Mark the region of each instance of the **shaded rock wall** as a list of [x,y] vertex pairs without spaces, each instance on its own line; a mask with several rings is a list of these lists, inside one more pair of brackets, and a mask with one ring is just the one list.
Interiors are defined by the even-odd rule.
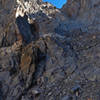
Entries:
[[1,0],[0,3],[0,100],[100,100],[100,69],[99,65],[100,55],[99,57],[100,49],[100,25],[99,21],[100,15],[100,4],[99,0],[68,0],[68,3],[64,5],[63,9],[57,9],[50,4],[41,2],[40,0],[25,0],[9,1],[11,0],[3,1]]
[[1,36],[0,41],[0,47],[5,46],[3,47],[8,46],[9,46],[13,44],[17,39],[16,34],[17,36],[17,29],[15,23],[15,9],[14,9],[16,2],[17,1],[13,0],[13,2],[12,2],[9,0],[5,1],[1,0],[0,3],[0,38]]

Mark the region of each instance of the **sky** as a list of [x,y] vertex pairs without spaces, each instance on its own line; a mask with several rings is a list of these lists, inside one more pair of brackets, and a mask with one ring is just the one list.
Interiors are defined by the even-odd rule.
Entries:
[[43,2],[49,2],[50,3],[57,8],[61,9],[66,2],[67,4],[67,0],[43,0]]

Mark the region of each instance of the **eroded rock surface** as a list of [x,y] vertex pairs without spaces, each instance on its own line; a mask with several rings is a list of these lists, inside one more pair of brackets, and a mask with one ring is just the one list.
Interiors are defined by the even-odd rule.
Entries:
[[100,61],[99,63],[100,57],[100,0],[68,0],[68,3],[64,5],[62,9],[57,9],[50,4],[44,3],[40,0],[14,0],[12,1],[8,0],[0,0],[0,100],[100,100]]

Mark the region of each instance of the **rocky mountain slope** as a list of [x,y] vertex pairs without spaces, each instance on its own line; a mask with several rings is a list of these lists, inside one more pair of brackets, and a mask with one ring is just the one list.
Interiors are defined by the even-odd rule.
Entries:
[[100,0],[68,0],[68,3],[64,5],[62,9],[57,9],[50,4],[44,3],[40,0],[12,0],[14,1],[8,0],[0,0],[0,100],[100,100]]

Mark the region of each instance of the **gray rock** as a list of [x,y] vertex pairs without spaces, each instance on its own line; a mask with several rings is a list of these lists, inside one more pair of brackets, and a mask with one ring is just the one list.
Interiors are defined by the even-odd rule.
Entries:
[[65,96],[60,100],[72,100],[72,97],[67,95]]
[[80,85],[77,85],[75,86],[71,89],[72,94],[73,93],[79,92],[80,88]]
[[[99,82],[100,78],[100,0],[68,0],[68,4],[67,2],[62,9],[57,9],[48,3],[44,3],[40,0],[17,0],[17,5],[15,0],[12,1],[8,0],[0,0],[0,84],[0,100],[20,100],[18,99],[26,100],[56,100],[69,100],[76,99],[76,96],[80,100],[87,100],[87,97],[91,97],[95,100],[100,100],[99,94],[100,90],[100,86]],[[70,92],[72,97],[65,94],[70,94]],[[38,86],[38,89],[33,88]],[[25,20],[25,16],[27,17]],[[82,88],[82,92],[80,91]]]

